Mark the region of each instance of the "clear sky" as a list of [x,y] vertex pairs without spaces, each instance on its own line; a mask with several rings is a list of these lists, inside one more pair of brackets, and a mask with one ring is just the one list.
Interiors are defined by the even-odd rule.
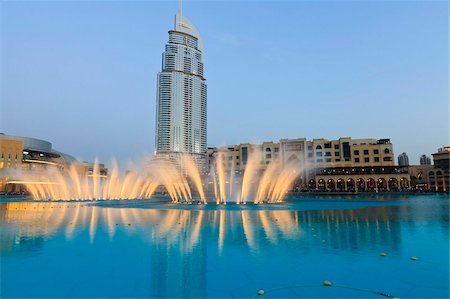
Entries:
[[[217,145],[267,141],[298,137],[335,139],[346,136],[357,138],[392,138],[396,155],[404,151],[409,154],[410,162],[417,163],[421,153],[431,154],[439,147],[449,144],[448,123],[448,1],[332,1],[184,1],[183,12],[197,27],[203,36],[205,51],[205,74],[208,86],[208,145]],[[1,132],[44,139],[52,142],[54,148],[90,162],[97,156],[106,163],[115,155],[123,164],[130,160],[138,160],[154,150],[156,76],[161,68],[161,57],[178,5],[176,1],[2,1],[1,6]]]

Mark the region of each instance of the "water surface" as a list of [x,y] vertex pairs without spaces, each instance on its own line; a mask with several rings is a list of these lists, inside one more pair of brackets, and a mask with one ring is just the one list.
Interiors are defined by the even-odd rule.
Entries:
[[[381,294],[406,298],[449,298],[449,196],[432,195],[417,196],[361,197],[313,197],[291,198],[286,203],[266,205],[175,205],[153,200],[133,201],[73,202],[36,202],[4,199],[0,204],[1,241],[0,246],[1,268],[0,298],[165,298],[169,297],[188,298],[214,297],[231,298],[253,298],[261,288],[265,290],[264,298],[289,297],[297,298],[326,297],[353,298],[387,298]],[[324,280],[332,281],[332,287],[321,286]]]

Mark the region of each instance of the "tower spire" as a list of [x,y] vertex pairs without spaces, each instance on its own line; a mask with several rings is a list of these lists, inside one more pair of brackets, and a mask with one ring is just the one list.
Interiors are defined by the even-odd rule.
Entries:
[[182,22],[182,0],[179,0],[178,15],[179,13],[180,18],[180,22]]

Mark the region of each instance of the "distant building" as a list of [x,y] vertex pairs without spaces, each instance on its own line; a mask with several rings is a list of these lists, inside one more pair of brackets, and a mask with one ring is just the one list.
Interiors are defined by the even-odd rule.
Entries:
[[428,156],[424,154],[425,155],[421,155],[420,160],[420,165],[431,165],[431,158]]
[[432,154],[434,163],[434,169],[429,171],[430,188],[435,190],[437,192],[449,192],[450,190],[449,182],[450,182],[449,174],[450,160],[450,146],[445,146],[447,147],[440,148],[437,153]]
[[398,165],[401,166],[408,166],[409,164],[409,159],[408,155],[404,152],[398,156]]
[[260,144],[241,144],[208,149],[208,163],[210,171],[216,171],[220,162],[225,172],[234,171],[237,175],[242,174],[251,155],[258,154],[258,171],[264,171],[270,163],[277,160],[284,164],[295,161],[299,166],[300,175],[296,183],[298,189],[308,190],[335,191],[394,190],[409,189],[410,178],[406,170],[402,170],[394,166],[394,159],[393,146],[389,139],[352,139],[348,136],[336,140],[316,139],[309,141],[304,138],[292,139],[282,139],[278,142],[264,142]]

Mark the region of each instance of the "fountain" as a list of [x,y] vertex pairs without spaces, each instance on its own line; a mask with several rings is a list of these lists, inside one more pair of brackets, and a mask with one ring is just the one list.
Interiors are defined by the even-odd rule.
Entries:
[[215,204],[225,204],[231,201],[242,204],[252,201],[257,204],[265,202],[272,203],[282,201],[300,173],[300,165],[296,162],[281,163],[278,159],[270,163],[263,172],[260,168],[261,154],[257,152],[250,155],[243,174],[237,175],[233,169],[228,172],[224,169],[224,154],[219,152],[216,157],[216,163],[212,165],[209,175],[202,175],[198,165],[189,155],[180,155],[178,159],[169,159],[158,157],[154,157],[147,161],[141,169],[129,171],[125,174],[120,173],[117,162],[113,160],[109,175],[101,174],[98,160],[96,159],[91,173],[80,173],[73,164],[66,171],[53,167],[38,171],[20,171],[15,174],[15,180],[8,183],[24,184],[34,199],[40,200],[85,200],[136,199],[151,198],[158,191],[169,196],[173,203],[192,203],[194,198],[200,203],[207,204],[207,194],[214,198]]

